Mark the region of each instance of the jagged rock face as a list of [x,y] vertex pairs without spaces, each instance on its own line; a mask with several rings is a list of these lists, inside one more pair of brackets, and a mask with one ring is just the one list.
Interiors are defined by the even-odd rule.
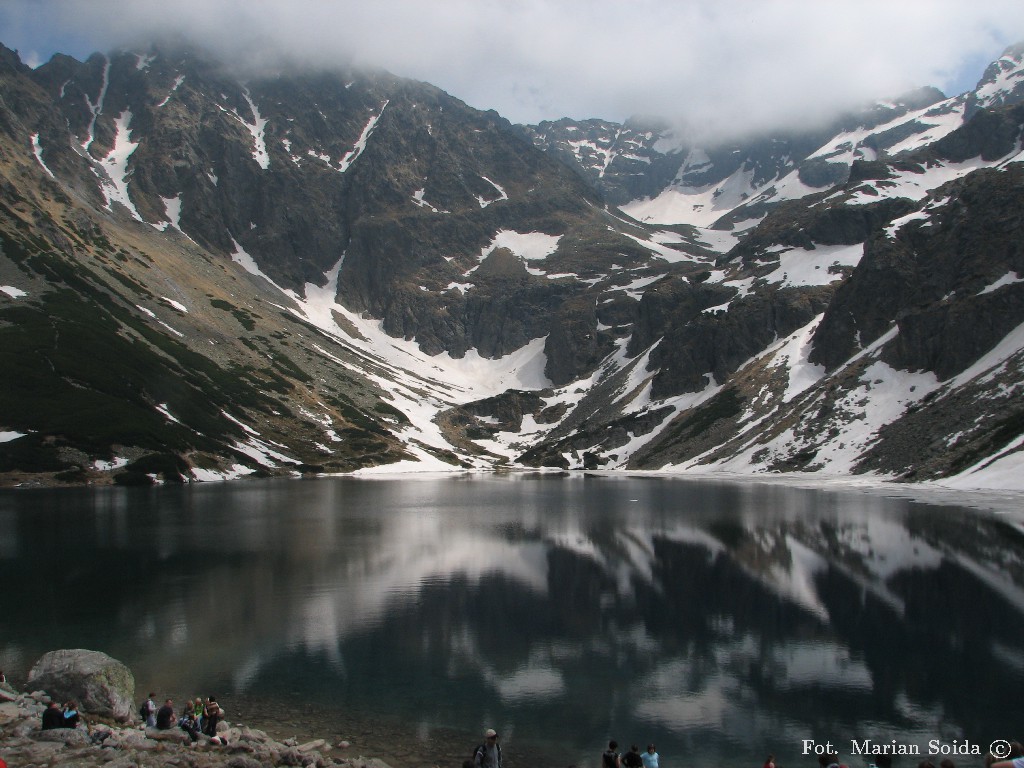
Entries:
[[[336,166],[357,141],[368,117],[386,103],[387,78],[363,80],[358,87],[345,88],[344,78],[297,77],[262,80],[244,85],[198,54],[156,51],[152,60],[126,53],[108,59],[95,55],[53,94],[77,138],[94,159],[106,157],[116,141],[137,143],[131,154],[131,185],[125,201],[142,221],[180,227],[202,246],[227,254],[245,248],[267,274],[286,287],[301,289],[306,281],[322,282],[324,272],[339,260],[347,241],[346,217],[338,215],[350,184]],[[38,78],[58,88],[47,64],[40,68]],[[103,112],[97,119],[88,108],[102,99]],[[109,115],[130,116],[119,123]]]
[[723,265],[737,259],[749,266],[756,266],[756,262],[769,256],[772,250],[782,246],[814,250],[817,246],[838,245],[850,245],[865,242],[884,224],[913,210],[915,205],[902,197],[877,203],[854,206],[813,205],[809,207],[806,200],[783,203],[773,210],[758,227],[719,260]]
[[[346,297],[361,309],[379,310],[392,275],[414,278],[416,269],[436,271],[445,259],[484,246],[494,227],[526,217],[535,222],[547,211],[563,211],[568,197],[580,209],[579,190],[549,180],[542,193],[484,213],[484,206],[501,198],[501,190],[481,175],[489,173],[516,193],[543,180],[545,159],[511,139],[511,127],[494,114],[479,113],[432,87],[379,74],[327,75],[283,74],[242,83],[197,53],[157,52],[150,59],[127,53],[78,64],[63,58],[42,66],[32,76],[50,92],[83,152],[95,160],[107,159],[116,143],[124,151],[131,142],[131,185],[121,201],[142,221],[179,226],[201,245],[231,255],[241,245],[276,282],[301,291],[306,282],[322,283],[324,274],[345,255]],[[71,152],[41,138],[45,159]],[[170,201],[175,201],[177,220],[171,222]],[[555,215],[548,226],[561,224]]]
[[726,381],[745,362],[763,350],[778,338],[786,336],[809,322],[826,307],[831,293],[827,287],[811,292],[791,289],[773,290],[737,299],[729,307],[727,312],[715,313],[699,312],[690,319],[668,325],[661,342],[651,353],[649,367],[656,371],[652,381],[651,397],[659,398],[703,390],[710,384]]
[[671,141],[663,141],[663,135],[671,129],[664,121],[633,119],[622,125],[601,120],[574,121],[566,118],[558,121],[547,121],[535,126],[518,126],[524,134],[535,145],[576,171],[610,203],[617,205],[639,197],[653,196],[671,182],[680,168],[682,149]]
[[1024,174],[1019,163],[1000,171],[984,170],[938,189],[925,217],[905,223],[893,235],[878,233],[868,242],[863,261],[848,281],[839,289],[816,334],[812,360],[833,369],[897,325],[898,334],[886,347],[884,359],[895,367],[908,370],[931,370],[943,380],[965,369],[1024,319],[1016,282],[986,293],[986,289],[1010,273],[1024,274],[1024,261],[1019,240],[1021,223],[1020,205],[1024,198]]
[[[493,113],[479,113],[433,87],[380,74],[283,74],[242,83],[200,53],[156,50],[150,55],[93,56],[84,65],[60,56],[30,75],[51,93],[79,148],[56,149],[62,142],[41,137],[45,162],[71,162],[86,179],[87,157],[107,164],[130,148],[130,186],[127,167],[111,168],[104,204],[122,203],[139,221],[178,228],[203,247],[228,255],[244,251],[274,282],[302,293],[307,282],[322,286],[325,273],[340,261],[339,296],[348,307],[381,318],[387,333],[419,341],[425,350],[461,355],[473,347],[489,358],[506,354],[547,333],[566,293],[563,285],[546,290],[544,277],[508,290],[510,281],[472,272],[496,230],[537,231],[557,236],[595,215],[585,186],[521,140],[508,123]],[[575,371],[580,365],[554,360],[553,371]],[[446,289],[456,283],[475,284],[468,290]]]
[[1010,108],[993,111],[984,111],[976,113],[961,129],[939,140],[915,157],[925,160],[936,158],[953,162],[962,162],[978,157],[985,161],[993,161],[1006,156],[1012,152],[1017,145],[1021,132],[1021,124],[1024,117],[1024,107],[1016,105]]

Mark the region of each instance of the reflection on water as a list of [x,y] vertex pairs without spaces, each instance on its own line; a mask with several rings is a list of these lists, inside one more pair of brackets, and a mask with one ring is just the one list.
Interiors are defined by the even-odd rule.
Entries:
[[142,690],[216,693],[242,713],[321,719],[339,736],[365,731],[366,752],[389,753],[383,743],[400,726],[407,749],[430,765],[457,766],[488,725],[502,731],[508,765],[596,765],[604,741],[657,743],[666,765],[755,762],[774,751],[782,765],[815,763],[799,753],[801,740],[895,739],[902,743],[1019,737],[1017,694],[1024,676],[1024,565],[1019,530],[988,515],[859,493],[663,479],[523,476],[429,479],[270,481],[175,488],[16,492],[0,495],[0,668],[19,681],[41,652],[63,646],[103,650],[130,665]]

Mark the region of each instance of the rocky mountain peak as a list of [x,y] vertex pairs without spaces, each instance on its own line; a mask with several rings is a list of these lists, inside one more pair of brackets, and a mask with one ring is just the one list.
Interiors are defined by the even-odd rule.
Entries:
[[1007,48],[999,59],[991,63],[986,69],[970,96],[969,110],[971,115],[976,109],[987,108],[991,109],[1018,103],[1024,100],[1024,41]]

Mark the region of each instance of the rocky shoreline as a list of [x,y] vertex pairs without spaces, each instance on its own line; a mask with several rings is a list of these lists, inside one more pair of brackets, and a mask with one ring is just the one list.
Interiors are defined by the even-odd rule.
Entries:
[[158,768],[162,766],[177,768],[259,768],[263,766],[302,766],[358,768],[389,768],[380,760],[331,754],[347,747],[346,743],[332,744],[321,738],[299,744],[295,739],[277,741],[261,730],[222,722],[217,733],[228,742],[221,746],[204,735],[193,745],[185,732],[178,728],[162,731],[134,723],[122,724],[106,718],[86,714],[89,726],[70,729],[41,730],[41,716],[51,697],[44,692],[18,693],[8,686],[0,689],[0,757],[13,767],[75,766],[81,768]]
[[[0,758],[9,766],[44,768],[60,765],[81,768],[258,768],[262,766],[301,766],[357,768],[390,768],[382,760],[341,754],[350,744],[317,738],[302,742],[295,738],[275,739],[264,731],[223,720],[218,723],[215,739],[202,734],[194,744],[186,732],[177,727],[166,730],[145,727],[134,711],[134,680],[125,666],[101,653],[79,650],[51,652],[38,661],[29,676],[27,692],[19,692],[7,683],[0,683]],[[76,728],[42,729],[42,714],[51,701],[77,700],[85,721]]]

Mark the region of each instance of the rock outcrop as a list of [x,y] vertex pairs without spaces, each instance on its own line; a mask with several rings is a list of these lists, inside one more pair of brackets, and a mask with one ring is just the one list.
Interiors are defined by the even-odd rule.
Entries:
[[135,682],[131,671],[122,663],[101,652],[81,649],[66,649],[49,652],[39,659],[29,673],[28,682],[33,689],[47,690],[60,701],[75,700],[83,712],[111,718],[118,722],[128,722],[132,717],[134,708]]
[[1024,306],[1018,278],[1013,277],[1004,285],[998,283],[1009,275],[1024,274],[1024,257],[1019,244],[1021,221],[1020,202],[1024,193],[1024,168],[1017,162],[1000,171],[983,169],[964,179],[945,185],[919,207],[928,207],[930,216],[908,221],[890,234],[880,230],[866,243],[864,259],[848,281],[838,289],[816,333],[812,361],[833,369],[898,325],[899,334],[886,350],[885,360],[898,369],[933,371],[943,380],[964,370],[1024,320]]

